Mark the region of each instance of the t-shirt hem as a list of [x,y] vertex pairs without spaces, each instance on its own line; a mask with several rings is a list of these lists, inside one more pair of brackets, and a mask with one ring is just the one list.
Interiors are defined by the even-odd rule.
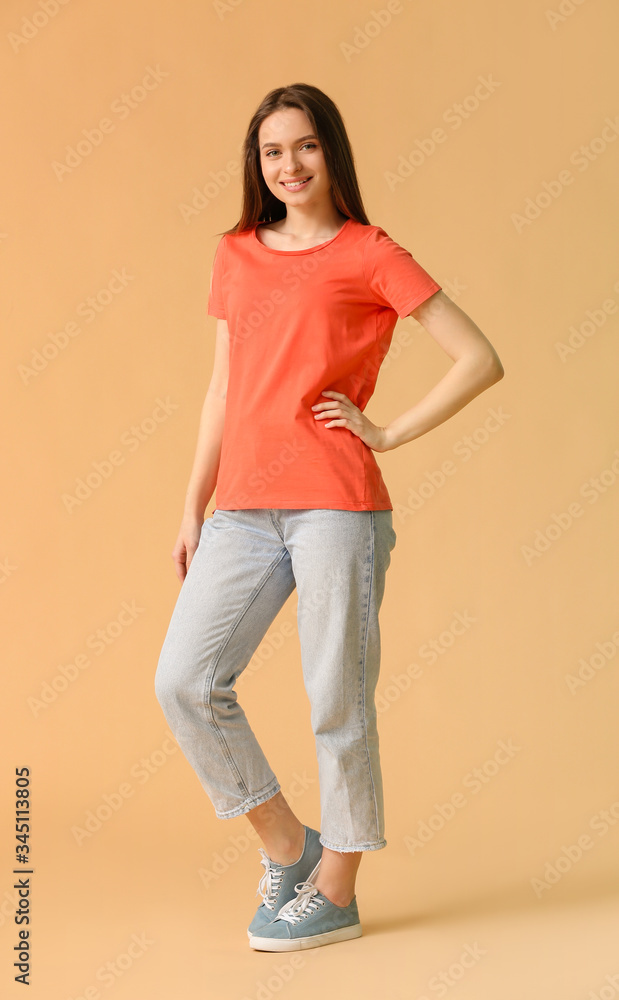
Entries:
[[230,502],[216,503],[215,509],[226,510],[249,509],[333,509],[356,510],[394,510],[391,503],[371,502],[324,501],[274,500],[270,501],[262,499],[260,502],[254,501],[246,503],[236,503]]
[[405,318],[410,315],[412,311],[438,291],[442,290],[442,287],[436,282],[434,282],[422,290],[411,302],[405,309],[404,311],[398,314],[401,319]]

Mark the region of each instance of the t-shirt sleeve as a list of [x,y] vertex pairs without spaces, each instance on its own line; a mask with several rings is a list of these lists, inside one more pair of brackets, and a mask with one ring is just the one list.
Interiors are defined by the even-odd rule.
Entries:
[[413,257],[409,251],[391,239],[382,228],[377,227],[368,237],[364,245],[363,268],[366,281],[374,300],[380,305],[391,306],[402,319],[419,305],[442,287]]
[[211,315],[225,320],[226,316],[223,293],[225,253],[225,241],[226,237],[224,233],[217,246],[211,272],[209,294],[207,308],[207,315]]

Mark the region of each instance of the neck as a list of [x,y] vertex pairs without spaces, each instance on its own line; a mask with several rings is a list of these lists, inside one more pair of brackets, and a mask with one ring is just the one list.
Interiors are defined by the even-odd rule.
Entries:
[[330,203],[322,206],[313,205],[305,207],[287,206],[287,216],[279,222],[280,231],[301,240],[335,235],[348,218],[338,211],[334,205]]

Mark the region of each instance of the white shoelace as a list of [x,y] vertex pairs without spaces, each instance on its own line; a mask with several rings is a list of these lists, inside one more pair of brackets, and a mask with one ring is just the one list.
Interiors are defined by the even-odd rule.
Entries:
[[260,862],[265,867],[265,871],[261,877],[256,895],[261,894],[263,898],[264,905],[269,909],[274,910],[284,874],[281,868],[274,866],[263,848],[259,848],[259,851],[262,856]]
[[320,890],[310,881],[297,883],[295,889],[297,896],[284,905],[278,912],[277,919],[282,918],[294,924],[305,917],[316,911],[320,906],[324,906],[324,901],[315,895]]

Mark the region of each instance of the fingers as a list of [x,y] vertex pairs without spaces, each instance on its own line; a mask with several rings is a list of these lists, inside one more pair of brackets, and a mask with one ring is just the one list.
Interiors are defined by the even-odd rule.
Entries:
[[176,552],[172,552],[172,556],[174,563],[175,571],[178,578],[182,583],[186,575],[186,566],[184,557],[176,554]]
[[189,569],[197,548],[197,546],[188,545],[179,559],[175,561],[177,565],[177,574],[183,583]]
[[331,406],[331,407],[339,405],[343,403],[349,403],[353,405],[345,394],[331,390],[326,390],[321,395],[335,398],[330,399],[326,402],[322,402],[314,405],[310,409],[316,410]]

